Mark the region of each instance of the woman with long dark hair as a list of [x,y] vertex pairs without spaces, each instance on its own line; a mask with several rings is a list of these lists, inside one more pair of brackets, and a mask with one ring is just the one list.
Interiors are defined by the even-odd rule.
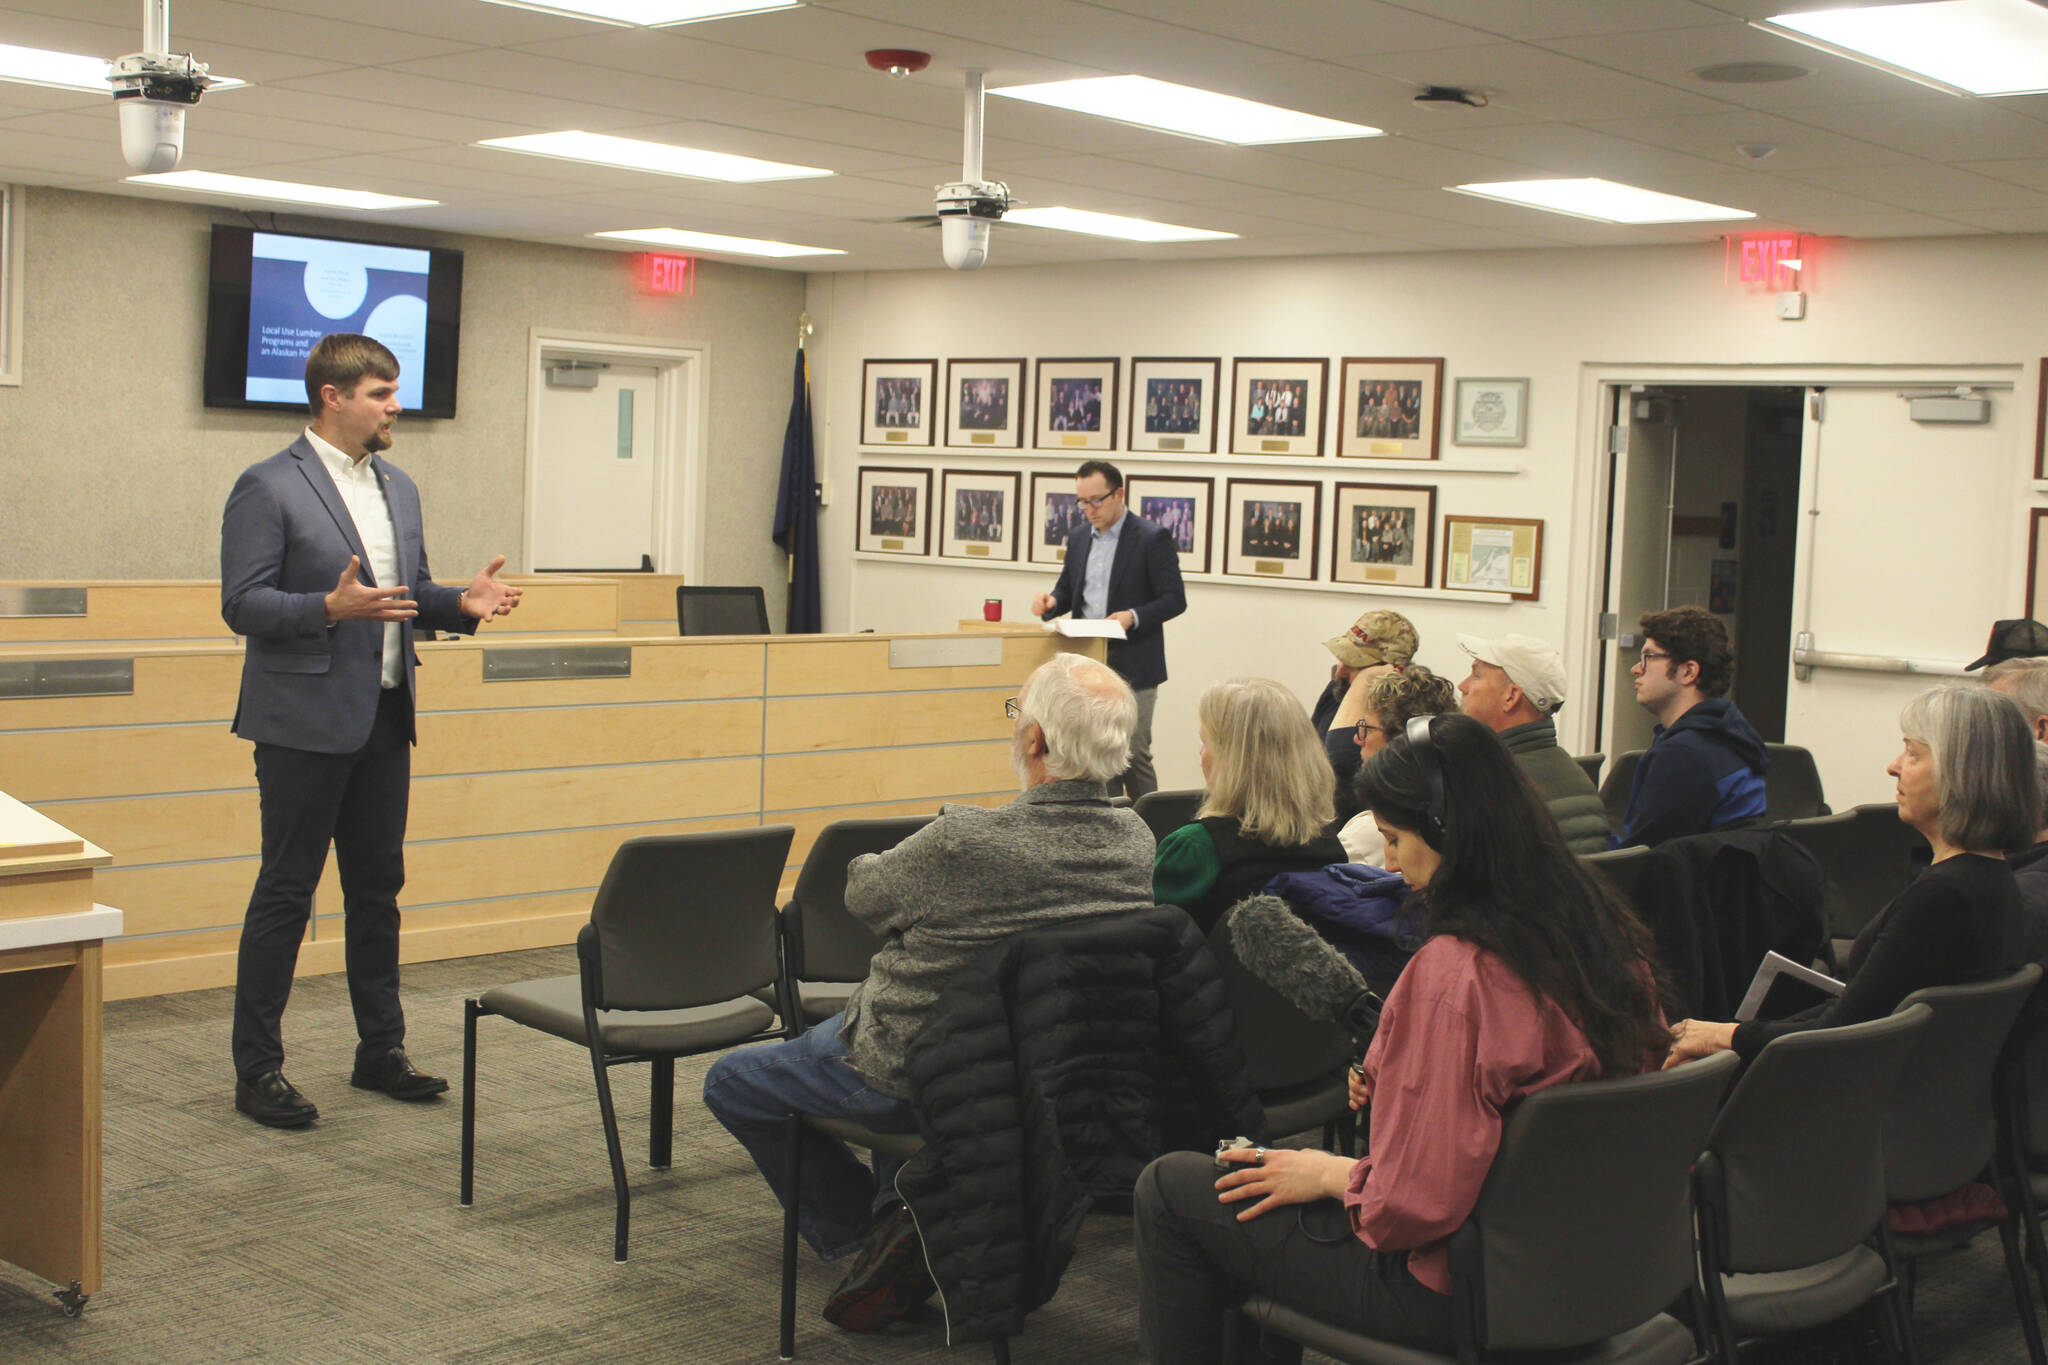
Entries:
[[1433,1351],[1452,1347],[1446,1238],[1469,1217],[1499,1145],[1504,1110],[1517,1099],[1555,1084],[1634,1074],[1657,1067],[1670,1041],[1657,993],[1650,937],[1613,887],[1570,854],[1552,817],[1491,729],[1469,717],[1443,715],[1415,720],[1362,768],[1358,782],[1386,838],[1387,867],[1401,872],[1423,900],[1428,937],[1389,995],[1377,1035],[1352,1083],[1353,1106],[1372,1103],[1372,1155],[1356,1161],[1326,1152],[1258,1149],[1223,1154],[1231,1169],[1219,1179],[1207,1154],[1172,1153],[1149,1166],[1136,1187],[1142,1333],[1149,1359],[1181,1365],[1237,1359],[1223,1335],[1224,1310],[1255,1289],[1355,1331]]

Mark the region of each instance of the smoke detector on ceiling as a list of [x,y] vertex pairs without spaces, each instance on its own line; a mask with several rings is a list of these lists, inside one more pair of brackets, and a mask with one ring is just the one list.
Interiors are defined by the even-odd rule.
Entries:
[[923,70],[930,64],[931,54],[922,51],[903,49],[873,49],[864,54],[867,64],[875,70],[885,73],[893,79],[901,79]]

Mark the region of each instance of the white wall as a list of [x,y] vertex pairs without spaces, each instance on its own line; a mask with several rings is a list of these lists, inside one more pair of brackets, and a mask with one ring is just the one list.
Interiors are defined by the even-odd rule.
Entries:
[[[2036,301],[2048,287],[2048,253],[2040,236],[1821,243],[1807,320],[1779,322],[1767,296],[1725,286],[1719,246],[1153,263],[817,276],[810,283],[823,466],[835,497],[825,519],[828,629],[943,629],[998,594],[1015,617],[1052,572],[852,557],[863,357],[1220,355],[1231,356],[1445,356],[1448,374],[1531,377],[1529,445],[1521,452],[1444,446],[1441,462],[1397,471],[1288,466],[1254,457],[1219,467],[1112,455],[1129,471],[1199,471],[1223,479],[1270,467],[1274,477],[1436,483],[1443,512],[1539,516],[1546,521],[1541,601],[1507,605],[1363,591],[1191,582],[1189,614],[1167,627],[1169,670],[1155,733],[1163,785],[1197,785],[1193,704],[1205,683],[1241,672],[1272,674],[1312,697],[1330,660],[1317,644],[1369,606],[1395,607],[1417,621],[1426,665],[1462,677],[1454,632],[1522,631],[1561,643],[1577,680],[1591,676],[1603,530],[1593,524],[1604,486],[1596,380],[1634,377],[1669,382],[1791,383],[1987,374],[2016,386],[1998,397],[1989,455],[1951,462],[1949,433],[1910,429],[1888,387],[1881,450],[1828,446],[1828,530],[1814,547],[1815,619],[1824,649],[1970,660],[1993,618],[2021,614],[2026,506],[2042,501],[2031,482],[2035,362],[2048,347]],[[1888,798],[1894,711],[1923,681],[1823,673],[1795,689],[1790,740],[1824,751],[1823,774],[1835,805]],[[1029,470],[1072,468],[1075,456],[897,450],[877,462]],[[1569,705],[1561,720],[1568,748],[1590,748],[1591,707]],[[1516,474],[1470,472],[1505,456],[1519,460]],[[1968,573],[1949,573],[1950,551],[1967,547]]]

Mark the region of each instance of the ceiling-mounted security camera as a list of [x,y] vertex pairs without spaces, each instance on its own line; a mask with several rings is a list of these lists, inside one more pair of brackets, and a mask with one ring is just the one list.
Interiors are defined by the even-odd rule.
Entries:
[[196,104],[214,81],[206,64],[196,61],[191,54],[169,53],[169,0],[145,0],[144,51],[121,57],[113,63],[108,77],[118,112],[122,153],[129,166],[140,173],[159,173],[175,169],[183,153],[185,111]]

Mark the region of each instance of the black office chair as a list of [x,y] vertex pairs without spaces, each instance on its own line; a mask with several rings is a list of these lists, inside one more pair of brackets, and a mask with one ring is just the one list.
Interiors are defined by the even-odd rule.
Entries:
[[853,989],[866,978],[870,959],[883,942],[846,910],[845,893],[848,864],[858,855],[887,851],[934,819],[929,816],[839,820],[822,830],[806,858],[790,900],[779,915],[781,952],[777,996],[780,1012],[798,1029],[819,1023],[845,1008]]
[[1549,1365],[1677,1365],[1700,1358],[1694,1332],[1663,1310],[1680,1299],[1698,1300],[1690,1174],[1738,1060],[1726,1051],[1699,1062],[1631,1077],[1551,1086],[1519,1102],[1507,1115],[1497,1155],[1469,1220],[1449,1239],[1455,1354],[1445,1355],[1379,1341],[1315,1318],[1262,1294],[1250,1297],[1241,1310],[1262,1328],[1343,1361],[1369,1365],[1425,1365],[1456,1360],[1470,1365],[1497,1352],[1529,1352]]
[[1349,1106],[1345,1072],[1352,1059],[1352,1041],[1336,1023],[1309,1017],[1245,966],[1237,954],[1226,916],[1207,936],[1207,946],[1216,959],[1253,1086],[1266,1115],[1271,1140],[1322,1128],[1324,1148],[1348,1153],[1355,1149],[1356,1116]]
[[672,1148],[674,1060],[790,1032],[776,1024],[775,1011],[753,995],[776,980],[775,895],[794,832],[789,825],[630,839],[616,851],[577,940],[579,974],[497,987],[465,1002],[460,1203],[469,1207],[473,1199],[477,1019],[496,1014],[587,1048],[592,1066],[616,1195],[614,1259],[626,1261],[630,1197],[608,1072],[611,1066],[648,1061],[652,1067],[649,1165],[668,1169]]
[[1738,1365],[1743,1343],[1835,1322],[1869,1305],[1882,1316],[1888,1357],[1911,1356],[1910,1327],[1894,1267],[1886,1216],[1881,1120],[1901,1072],[1933,1012],[1924,1004],[1887,1017],[1845,1027],[1807,1030],[1776,1038],[1763,1049],[1728,1096],[1695,1169],[1702,1274],[1717,1358],[1724,1365]]
[[760,586],[701,586],[679,585],[676,590],[677,616],[680,636],[763,635],[770,633],[764,591]]
[[1193,820],[1206,794],[1205,789],[1181,789],[1177,790],[1156,790],[1139,797],[1133,805],[1135,811],[1151,830],[1156,842]]

